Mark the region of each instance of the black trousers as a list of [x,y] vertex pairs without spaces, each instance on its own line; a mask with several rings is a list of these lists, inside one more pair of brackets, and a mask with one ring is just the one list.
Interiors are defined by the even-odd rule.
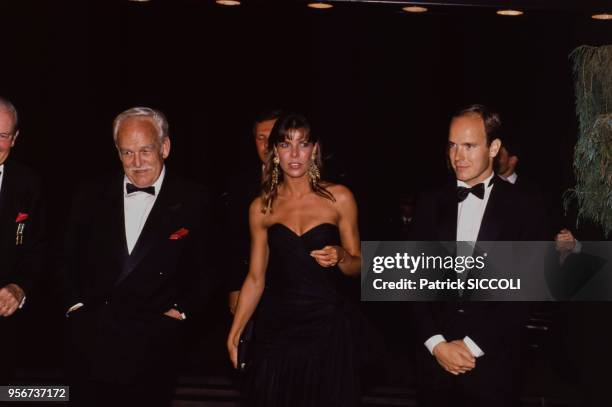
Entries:
[[476,368],[469,372],[456,376],[444,370],[432,355],[423,347],[425,351],[418,354],[418,392],[419,406],[426,407],[492,407],[514,407],[519,406],[520,387],[519,382],[519,366],[515,361],[505,357],[496,359],[487,354],[477,359]]
[[1,360],[0,365],[0,385],[6,385],[11,384],[14,378],[14,371],[16,367],[16,363],[20,353],[18,348],[19,340],[19,321],[18,310],[16,314],[14,314],[10,317],[0,317],[0,349],[2,349],[0,356]]

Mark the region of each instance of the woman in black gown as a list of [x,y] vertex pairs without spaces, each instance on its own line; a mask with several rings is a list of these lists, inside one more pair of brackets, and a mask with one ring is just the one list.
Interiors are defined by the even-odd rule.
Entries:
[[356,205],[351,192],[344,186],[331,184],[320,180],[321,152],[318,140],[305,118],[299,115],[286,115],[278,120],[271,133],[261,195],[250,205],[251,259],[248,274],[242,287],[234,320],[227,341],[231,362],[237,366],[237,344],[245,325],[255,312],[254,355],[248,370],[247,401],[250,405],[272,407],[318,407],[355,406],[359,399],[358,360],[353,329],[356,313],[351,304],[338,292],[338,280],[360,274],[361,258]]

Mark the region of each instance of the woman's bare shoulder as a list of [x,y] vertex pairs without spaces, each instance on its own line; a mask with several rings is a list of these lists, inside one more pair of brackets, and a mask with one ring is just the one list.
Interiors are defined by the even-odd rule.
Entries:
[[349,188],[341,184],[327,183],[322,184],[334,197],[338,203],[354,202],[354,196]]
[[265,215],[262,211],[263,207],[264,207],[263,200],[261,196],[257,196],[251,203],[249,209],[249,216],[251,220],[252,223],[253,220],[262,221]]

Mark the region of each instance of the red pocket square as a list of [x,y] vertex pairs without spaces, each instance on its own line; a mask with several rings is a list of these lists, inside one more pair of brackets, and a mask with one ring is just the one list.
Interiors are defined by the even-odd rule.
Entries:
[[189,234],[189,230],[185,228],[182,228],[170,235],[169,239],[172,240],[177,240],[181,239]]
[[23,213],[19,212],[16,219],[16,223],[20,223],[28,219],[29,215],[27,213]]

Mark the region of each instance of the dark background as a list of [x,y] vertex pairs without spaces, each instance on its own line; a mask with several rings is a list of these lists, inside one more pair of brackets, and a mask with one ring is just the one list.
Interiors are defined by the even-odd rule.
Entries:
[[[418,190],[436,184],[448,176],[444,154],[449,116],[464,104],[477,102],[494,106],[501,112],[510,135],[521,141],[521,172],[546,183],[556,194],[571,184],[572,147],[577,134],[569,54],[577,45],[602,45],[612,41],[612,23],[590,19],[587,10],[560,7],[530,10],[522,17],[498,17],[492,8],[464,7],[432,7],[430,13],[415,15],[402,12],[399,5],[339,4],[331,10],[311,10],[301,2],[246,2],[242,7],[221,7],[204,0],[159,0],[144,4],[125,1],[83,2],[6,1],[0,4],[3,26],[2,94],[14,100],[21,114],[22,130],[14,156],[49,176],[52,209],[62,211],[73,184],[120,168],[111,139],[111,123],[116,113],[138,104],[159,108],[169,116],[173,147],[168,166],[219,191],[228,175],[257,165],[249,137],[254,113],[271,105],[305,112],[322,138],[331,173],[344,176],[366,208],[398,191]],[[540,1],[533,4],[564,4]]]
[[[535,1],[522,17],[498,17],[492,7],[432,7],[429,13],[414,15],[402,12],[400,5],[338,3],[331,11],[307,9],[303,2],[245,2],[241,7],[221,7],[207,0],[161,0],[144,3],[121,1],[38,2],[21,0],[0,2],[2,40],[0,93],[14,101],[21,115],[21,133],[11,157],[26,163],[44,175],[54,241],[59,236],[74,185],[120,169],[111,134],[111,121],[120,111],[138,104],[162,109],[169,117],[172,145],[168,168],[206,184],[219,196],[229,175],[258,167],[251,136],[253,114],[270,106],[305,112],[321,136],[330,176],[351,186],[361,207],[362,239],[386,239],[385,221],[395,207],[399,192],[421,190],[449,178],[444,152],[449,116],[466,103],[484,103],[500,109],[509,134],[521,143],[519,173],[541,183],[554,214],[560,206],[560,194],[572,184],[572,153],[577,131],[569,54],[576,46],[612,44],[612,21],[592,21],[589,2]],[[55,269],[51,261],[38,293],[31,296],[30,314],[40,323],[27,329],[33,350],[24,357],[24,366],[60,366],[62,308],[55,285]],[[223,295],[219,295],[199,329],[205,347],[198,373],[207,374],[224,365],[224,336],[228,323]],[[572,226],[572,218],[555,218],[555,226]]]

